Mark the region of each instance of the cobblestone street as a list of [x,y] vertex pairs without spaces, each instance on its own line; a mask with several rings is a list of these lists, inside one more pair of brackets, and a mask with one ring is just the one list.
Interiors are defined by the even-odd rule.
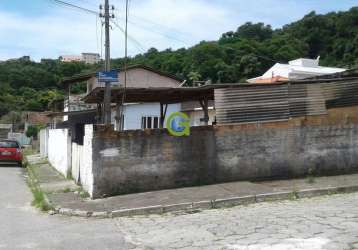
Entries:
[[291,201],[259,203],[247,206],[240,206],[228,209],[207,210],[199,213],[189,214],[171,214],[142,217],[125,217],[113,219],[94,219],[71,217],[57,215],[53,216],[40,212],[31,206],[32,195],[25,182],[24,173],[21,168],[0,168],[0,180],[2,191],[0,195],[0,249],[116,249],[124,250],[131,249],[135,250],[200,249],[227,249],[235,250],[252,249],[256,250],[267,249],[305,249],[309,250],[324,249],[358,249],[358,193],[327,196],[309,199],[303,199]]
[[353,194],[335,195],[316,198],[282,202],[264,203],[227,209],[213,210],[193,214],[122,218],[116,219],[117,225],[124,235],[126,240],[137,246],[137,249],[236,249],[240,250],[249,249],[255,249],[259,250],[266,249],[306,249],[310,250],[321,249],[358,249],[358,193]]

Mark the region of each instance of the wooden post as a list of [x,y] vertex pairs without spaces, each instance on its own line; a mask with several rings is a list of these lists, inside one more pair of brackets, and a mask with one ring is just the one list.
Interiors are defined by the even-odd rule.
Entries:
[[96,123],[99,124],[103,123],[103,122],[102,118],[103,120],[102,109],[102,105],[101,103],[97,103],[97,110],[96,119]]
[[122,127],[122,119],[121,115],[122,117],[121,110],[121,103],[117,101],[116,106],[116,112],[115,119],[116,123],[115,128],[116,131],[120,131]]
[[208,99],[206,97],[202,100],[200,100],[200,104],[203,110],[204,114],[204,119],[203,117],[204,125],[208,126],[206,125],[209,125],[209,120],[208,105]]
[[160,103],[160,128],[164,128],[164,124],[167,111],[168,104],[165,104],[165,108],[163,103]]

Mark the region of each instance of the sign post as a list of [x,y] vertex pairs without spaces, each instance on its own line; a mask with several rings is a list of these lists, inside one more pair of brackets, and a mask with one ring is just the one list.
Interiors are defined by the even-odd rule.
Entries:
[[104,83],[108,82],[112,84],[114,83],[118,83],[118,72],[117,70],[113,70],[111,71],[105,71],[97,72],[97,77],[99,82],[104,82]]

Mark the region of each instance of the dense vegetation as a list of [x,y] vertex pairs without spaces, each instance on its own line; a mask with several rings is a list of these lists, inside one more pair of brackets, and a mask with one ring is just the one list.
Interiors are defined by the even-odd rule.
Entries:
[[11,60],[0,63],[0,117],[10,111],[19,111],[23,110],[40,111],[46,110],[52,102],[63,98],[63,91],[59,85],[60,79],[64,77],[68,77],[76,74],[94,70],[96,66],[92,66],[81,63],[62,63],[57,60],[44,60],[40,63],[34,62],[21,58],[17,60]]
[[[301,20],[285,26],[281,29],[273,30],[271,26],[260,23],[255,24],[247,23],[241,26],[235,31],[228,32],[222,35],[218,41],[204,41],[190,48],[184,49],[159,51],[153,47],[146,52],[129,59],[129,64],[144,64],[189,80],[189,84],[196,80],[212,80],[212,82],[239,82],[261,74],[276,62],[288,63],[287,61],[301,57],[315,58],[321,56],[321,65],[351,68],[358,67],[358,7],[354,7],[350,11],[318,15],[314,12],[308,14]],[[80,63],[62,63],[57,60],[44,60],[40,63],[30,62],[22,59],[0,63],[0,116],[12,110],[45,110],[51,102],[59,98],[63,95],[58,85],[60,78],[71,76],[75,74],[98,69],[99,65],[87,65]],[[123,66],[124,59],[113,59],[113,67],[119,67]]]
[[[301,20],[285,26],[281,29],[273,30],[271,26],[260,23],[255,24],[247,23],[241,26],[235,31],[227,32],[217,41],[204,41],[189,49],[181,49],[174,51],[170,49],[160,52],[153,48],[146,53],[137,56],[131,59],[131,63],[143,63],[161,70],[173,73],[184,78],[194,80],[206,80],[210,79],[214,82],[236,82],[260,75],[276,62],[288,63],[287,61],[301,57],[315,58],[321,55],[321,65],[338,66],[349,68],[358,67],[358,6],[346,12],[331,13],[324,15],[318,15],[314,12],[309,13]],[[115,61],[120,66],[124,61],[120,59]]]

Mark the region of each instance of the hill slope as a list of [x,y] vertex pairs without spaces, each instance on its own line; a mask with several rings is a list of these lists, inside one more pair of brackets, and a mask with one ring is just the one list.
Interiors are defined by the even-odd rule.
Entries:
[[[130,64],[144,64],[189,80],[206,80],[210,79],[214,82],[238,82],[261,74],[276,62],[284,62],[301,57],[307,57],[314,58],[320,55],[322,65],[351,68],[358,67],[358,6],[346,12],[335,12],[324,15],[318,15],[314,12],[310,13],[299,21],[285,26],[281,29],[273,30],[271,26],[260,23],[256,24],[248,23],[241,26],[235,31],[224,33],[218,41],[204,41],[188,49],[184,49],[159,51],[153,48],[144,53],[129,59]],[[45,110],[50,102],[59,98],[64,95],[57,84],[61,78],[88,71],[97,70],[101,65],[87,65],[80,63],[62,63],[57,60],[45,60],[40,63],[30,62],[22,59],[0,63],[0,116],[5,114],[11,110]],[[113,67],[119,67],[123,66],[124,59],[113,59]]]

